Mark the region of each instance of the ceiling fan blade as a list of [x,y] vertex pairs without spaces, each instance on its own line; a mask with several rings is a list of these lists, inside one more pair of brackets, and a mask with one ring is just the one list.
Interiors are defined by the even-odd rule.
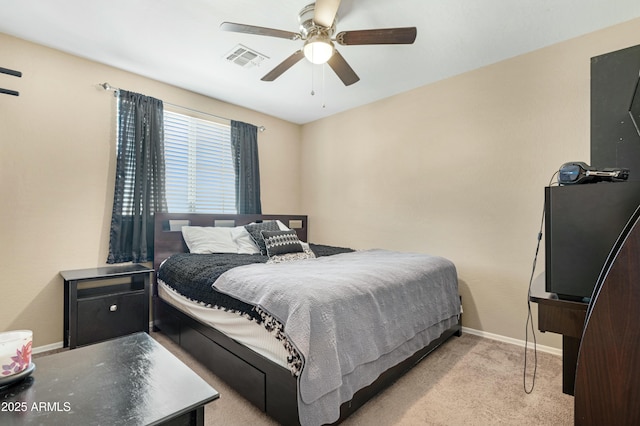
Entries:
[[363,45],[386,44],[412,44],[415,40],[417,35],[417,31],[416,27],[405,27],[401,28],[376,29],[366,30],[346,31],[338,33],[335,40],[342,45]]
[[304,54],[302,50],[299,50],[287,58],[268,73],[260,79],[263,81],[273,81],[303,58]]
[[341,0],[317,0],[315,3],[315,9],[313,21],[318,25],[324,27],[329,28],[333,25]]
[[220,29],[226,31],[242,33],[254,35],[258,35],[282,38],[293,40],[297,40],[301,38],[301,34],[288,31],[269,28],[249,25],[229,22],[224,22],[220,25]]
[[334,53],[328,61],[329,65],[346,86],[353,84],[360,80],[360,79],[351,67],[346,61],[342,55],[335,49]]

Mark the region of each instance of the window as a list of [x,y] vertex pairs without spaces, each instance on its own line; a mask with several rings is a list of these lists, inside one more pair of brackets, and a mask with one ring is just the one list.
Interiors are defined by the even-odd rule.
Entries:
[[164,115],[165,163],[165,182],[167,206],[170,213],[236,213],[235,174],[232,160],[230,134],[230,126],[165,110]]

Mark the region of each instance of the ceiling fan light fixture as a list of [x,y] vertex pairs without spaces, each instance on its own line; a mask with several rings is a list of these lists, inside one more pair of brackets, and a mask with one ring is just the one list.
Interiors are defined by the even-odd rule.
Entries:
[[311,62],[315,64],[324,64],[330,59],[334,52],[334,46],[331,40],[328,36],[321,34],[317,34],[308,38],[308,39],[305,43],[303,50],[305,57]]

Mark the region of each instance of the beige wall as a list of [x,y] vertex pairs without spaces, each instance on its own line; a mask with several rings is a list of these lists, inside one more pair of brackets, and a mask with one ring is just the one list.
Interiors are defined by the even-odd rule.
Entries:
[[22,71],[24,77],[18,78],[0,74],[0,86],[19,91],[20,97],[0,95],[0,331],[25,328],[34,330],[34,347],[60,343],[63,338],[63,282],[58,272],[62,270],[93,267],[106,264],[115,165],[114,97],[96,85],[106,81],[114,86],[160,98],[167,102],[267,127],[266,131],[259,134],[263,211],[271,213],[302,213],[300,201],[299,156],[300,126],[262,114],[191,93],[177,88],[11,37],[0,34],[1,67]]
[[[463,326],[516,339],[524,339],[528,285],[543,206],[543,189],[561,164],[568,161],[590,161],[590,57],[640,44],[639,19],[492,65],[303,126],[303,208],[310,216],[310,240],[360,248],[378,247],[423,252],[448,257],[457,264],[464,309]],[[549,333],[538,337],[542,344],[559,347],[560,337]],[[544,253],[542,249],[536,275],[540,281],[544,268]]]
[[[464,326],[517,339],[524,339],[527,288],[543,202],[543,189],[558,166],[567,161],[589,161],[589,58],[640,43],[639,20],[634,21],[550,47],[302,126],[221,102],[122,71],[0,34],[3,67],[23,71],[23,79],[0,75],[0,86],[20,91],[20,97],[0,96],[0,263],[1,269],[0,330],[27,328],[35,330],[35,347],[62,342],[62,281],[57,271],[103,265],[107,255],[114,166],[114,98],[96,85],[104,82],[180,105],[267,127],[267,131],[259,134],[263,206],[264,213],[304,213],[310,215],[310,239],[314,242],[363,248],[380,247],[445,255],[457,264],[465,311]],[[538,342],[559,348],[559,337],[540,334]],[[536,276],[540,279],[544,266],[542,251]]]

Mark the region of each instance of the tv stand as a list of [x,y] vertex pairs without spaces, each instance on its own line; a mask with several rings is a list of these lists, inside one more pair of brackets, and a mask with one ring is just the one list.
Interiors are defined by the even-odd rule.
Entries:
[[562,357],[563,377],[562,390],[564,394],[574,395],[574,389],[577,359],[584,327],[586,312],[588,304],[582,301],[577,301],[560,299],[555,293],[549,293],[545,292],[542,285],[534,286],[531,292],[530,300],[538,304],[538,329],[542,332],[550,332],[562,334]]

